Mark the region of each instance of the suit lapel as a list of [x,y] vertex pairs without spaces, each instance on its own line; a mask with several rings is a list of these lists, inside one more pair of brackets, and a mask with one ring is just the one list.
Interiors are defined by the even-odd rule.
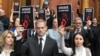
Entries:
[[41,56],[39,54],[39,50],[38,39],[37,35],[34,35],[34,37],[32,37],[32,47],[33,45],[32,50],[34,47],[35,56]]
[[33,39],[32,42],[37,49],[38,45],[38,38],[36,34],[35,36],[31,38]]
[[81,29],[81,33],[83,33],[84,35],[85,31],[82,27]]
[[46,53],[44,52],[48,50],[47,49],[49,42],[49,36],[47,36],[46,39],[45,44],[43,49],[43,53],[41,54]]

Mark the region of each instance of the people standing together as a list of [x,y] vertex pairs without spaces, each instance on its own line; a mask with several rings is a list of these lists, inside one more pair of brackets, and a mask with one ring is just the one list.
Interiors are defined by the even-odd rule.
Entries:
[[[12,22],[10,22],[14,25],[9,27],[9,22],[10,20],[6,19],[9,17],[6,17],[5,12],[4,10],[0,9],[0,21],[2,24],[2,28],[0,24],[0,28],[0,56],[99,56],[100,50],[100,25],[97,24],[97,19],[95,18],[91,21],[92,20],[87,20],[85,25],[84,27],[83,22],[81,18],[80,17],[76,17],[74,21],[73,28],[71,24],[71,26],[66,27],[62,25],[58,26],[58,21],[54,10],[49,11],[51,10],[48,7],[46,11],[46,15],[47,13],[46,18],[47,16],[46,20],[40,19],[38,17],[38,13],[34,18],[34,24],[33,22],[34,28],[30,29],[25,29],[24,28],[20,23],[20,18],[14,18]],[[27,37],[23,36],[23,32],[26,30],[27,30]],[[12,16],[11,14],[11,18],[12,20]]]

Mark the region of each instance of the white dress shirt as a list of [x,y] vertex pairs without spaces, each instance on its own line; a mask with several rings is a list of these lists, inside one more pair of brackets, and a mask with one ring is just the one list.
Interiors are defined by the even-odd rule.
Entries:
[[46,37],[46,33],[43,37],[39,37],[38,35],[38,41],[39,39],[38,44],[40,44],[40,38],[42,38],[42,53],[45,45]]
[[55,40],[56,40],[58,48],[59,53],[62,53],[60,46],[60,36],[59,32],[53,29],[48,29],[47,33],[50,37],[51,38]]
[[14,35],[17,36],[18,36],[18,33],[16,29],[15,28]]
[[[75,33],[81,32],[81,27],[80,29],[76,29],[75,32]],[[77,32],[77,31],[78,31],[79,32]]]
[[10,53],[13,51],[15,51],[11,49],[11,51],[10,49],[7,53],[3,51],[1,52],[0,56],[10,56]]
[[[89,49],[88,48],[88,52],[87,52],[85,47],[83,46],[79,46],[81,47],[75,47],[75,55],[73,56],[87,56],[88,53],[88,56],[91,56],[91,53]],[[74,53],[73,52],[72,48],[65,47],[64,37],[61,38],[61,44],[60,42],[61,48],[64,53],[65,54],[69,56],[70,56]]]

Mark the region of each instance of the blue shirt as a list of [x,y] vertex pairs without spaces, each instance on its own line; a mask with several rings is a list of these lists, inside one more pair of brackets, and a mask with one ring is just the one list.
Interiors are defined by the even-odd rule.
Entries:
[[62,53],[62,51],[60,47],[60,33],[57,31],[53,29],[48,29],[47,33],[50,37],[51,38],[55,40],[56,40],[58,47],[59,53]]

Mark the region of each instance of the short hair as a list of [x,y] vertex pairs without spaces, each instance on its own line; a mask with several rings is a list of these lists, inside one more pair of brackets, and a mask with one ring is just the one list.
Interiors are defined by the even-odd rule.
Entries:
[[80,17],[76,17],[75,22],[76,24],[76,21],[80,20],[82,24],[83,27],[83,23],[81,18]]
[[53,18],[52,22],[56,19],[58,18]]
[[[7,35],[10,34],[12,35],[12,38],[14,38],[14,33],[9,30],[5,30],[7,31],[4,31],[0,37],[0,52],[3,48],[5,43],[4,42]],[[11,46],[12,50],[14,47],[14,42]]]
[[47,25],[46,21],[42,19],[38,19],[37,21],[36,19],[35,26],[39,23],[42,22],[47,26]]
[[76,17],[75,21],[79,20],[81,21],[83,20],[79,17]]

